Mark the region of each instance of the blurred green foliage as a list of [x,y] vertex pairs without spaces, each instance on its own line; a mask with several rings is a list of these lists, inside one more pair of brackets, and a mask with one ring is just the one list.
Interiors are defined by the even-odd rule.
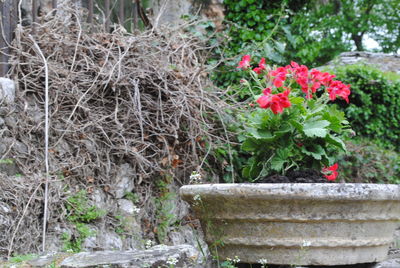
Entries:
[[386,149],[370,140],[363,138],[359,138],[352,141],[347,142],[346,146],[348,151],[347,154],[343,154],[339,159],[339,178],[343,178],[346,182],[367,183],[387,183],[400,184],[400,154],[393,150]]
[[316,0],[309,1],[301,0],[276,0],[266,1],[244,0],[224,0],[226,11],[225,23],[226,27],[225,34],[227,38],[222,44],[223,49],[216,52],[215,59],[226,59],[214,73],[213,78],[218,85],[225,88],[240,81],[240,75],[234,71],[237,63],[244,54],[250,54],[257,59],[265,56],[269,63],[284,65],[293,60],[311,67],[320,66],[331,60],[342,52],[353,50],[366,50],[365,42],[367,37],[374,40],[381,46],[375,51],[390,52],[396,52],[400,46],[400,15],[400,0],[332,0],[328,1]]
[[[351,85],[350,106],[343,105],[347,117],[357,135],[368,138],[378,144],[387,148],[393,148],[398,151],[400,150],[400,80],[388,80],[387,75],[383,72],[371,67],[360,65],[351,65],[336,68],[334,72],[339,80]],[[391,77],[396,78],[396,77],[390,74]]]

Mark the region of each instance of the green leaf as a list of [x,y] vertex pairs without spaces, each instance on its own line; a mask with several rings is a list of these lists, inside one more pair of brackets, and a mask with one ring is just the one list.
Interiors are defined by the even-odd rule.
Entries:
[[249,152],[254,151],[258,148],[258,144],[254,139],[250,138],[247,139],[242,143],[241,148],[244,152],[245,151]]
[[281,171],[283,168],[283,166],[286,161],[282,159],[277,156],[275,156],[271,161],[271,169],[277,171]]
[[326,156],[326,153],[324,149],[321,145],[314,145],[310,146],[303,146],[301,149],[302,152],[307,155],[311,156],[315,159],[318,160],[322,160],[322,156]]
[[295,105],[299,104],[302,104],[304,102],[304,98],[302,97],[293,97],[289,96],[290,102],[293,104],[297,104]]
[[303,125],[300,123],[294,120],[289,120],[289,123],[294,127],[300,132],[303,132]]
[[250,178],[250,166],[245,166],[242,171],[242,176],[245,178]]
[[282,54],[286,51],[285,50],[286,44],[281,42],[275,41],[275,46],[278,51]]
[[303,131],[306,136],[311,137],[324,137],[327,135],[328,131],[325,127],[329,126],[330,124],[330,122],[325,120],[316,120],[314,121],[306,121],[304,124],[304,126]]
[[285,33],[286,37],[290,43],[295,49],[296,47],[296,40],[293,36],[290,31],[290,27],[289,26],[286,26],[282,27],[282,28]]
[[341,150],[346,151],[346,146],[343,141],[339,138],[335,136],[331,135],[327,135],[325,139],[327,142],[341,149]]
[[281,137],[283,135],[292,131],[292,128],[290,124],[284,124],[279,128],[280,129],[274,132],[277,137]]
[[322,118],[330,122],[331,123],[329,127],[329,128],[338,133],[342,131],[343,125],[345,125],[347,124],[347,120],[346,122],[344,112],[340,111],[336,108],[337,107],[332,105],[326,108],[328,109],[323,113]]
[[275,139],[275,136],[271,134],[271,132],[267,130],[262,130],[252,129],[248,129],[249,133],[255,138],[258,139],[262,139],[266,141],[271,141]]

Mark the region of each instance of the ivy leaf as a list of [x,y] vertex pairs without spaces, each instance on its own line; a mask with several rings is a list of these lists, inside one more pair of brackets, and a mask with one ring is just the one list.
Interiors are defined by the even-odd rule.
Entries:
[[327,135],[328,131],[325,127],[326,127],[330,125],[330,122],[326,120],[315,120],[313,121],[306,121],[304,124],[303,131],[306,136],[311,137],[319,137],[323,138]]

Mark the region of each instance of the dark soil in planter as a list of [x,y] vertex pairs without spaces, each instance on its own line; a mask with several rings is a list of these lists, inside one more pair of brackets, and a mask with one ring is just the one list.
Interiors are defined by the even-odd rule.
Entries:
[[285,176],[277,174],[265,177],[262,178],[257,181],[257,183],[326,183],[330,182],[318,171],[314,170],[302,170],[298,171],[289,171]]

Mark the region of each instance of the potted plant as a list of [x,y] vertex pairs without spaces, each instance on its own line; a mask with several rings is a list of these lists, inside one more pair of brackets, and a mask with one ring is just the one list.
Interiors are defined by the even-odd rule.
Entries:
[[396,185],[334,183],[262,183],[263,181],[272,182],[302,182],[308,180],[302,176],[293,176],[293,181],[287,176],[299,170],[307,171],[311,169],[321,171],[327,182],[334,182],[338,175],[336,159],[337,152],[346,150],[342,137],[353,134],[343,113],[331,103],[339,98],[349,103],[350,86],[334,79],[334,75],[314,69],[310,70],[305,66],[293,62],[288,66],[272,69],[265,64],[265,59],[261,59],[257,68],[251,69],[251,56],[245,55],[237,68],[248,71],[254,82],[242,80],[243,85],[249,87],[258,105],[249,113],[243,117],[242,149],[252,154],[242,172],[243,177],[254,183],[238,184],[204,184],[183,186],[180,191],[181,197],[190,203],[195,213],[201,221],[207,243],[214,248],[220,259],[232,258],[237,255],[243,263],[266,263],[275,264],[322,265],[341,265],[376,262],[385,259],[395,228],[399,226],[400,214],[400,186]]

